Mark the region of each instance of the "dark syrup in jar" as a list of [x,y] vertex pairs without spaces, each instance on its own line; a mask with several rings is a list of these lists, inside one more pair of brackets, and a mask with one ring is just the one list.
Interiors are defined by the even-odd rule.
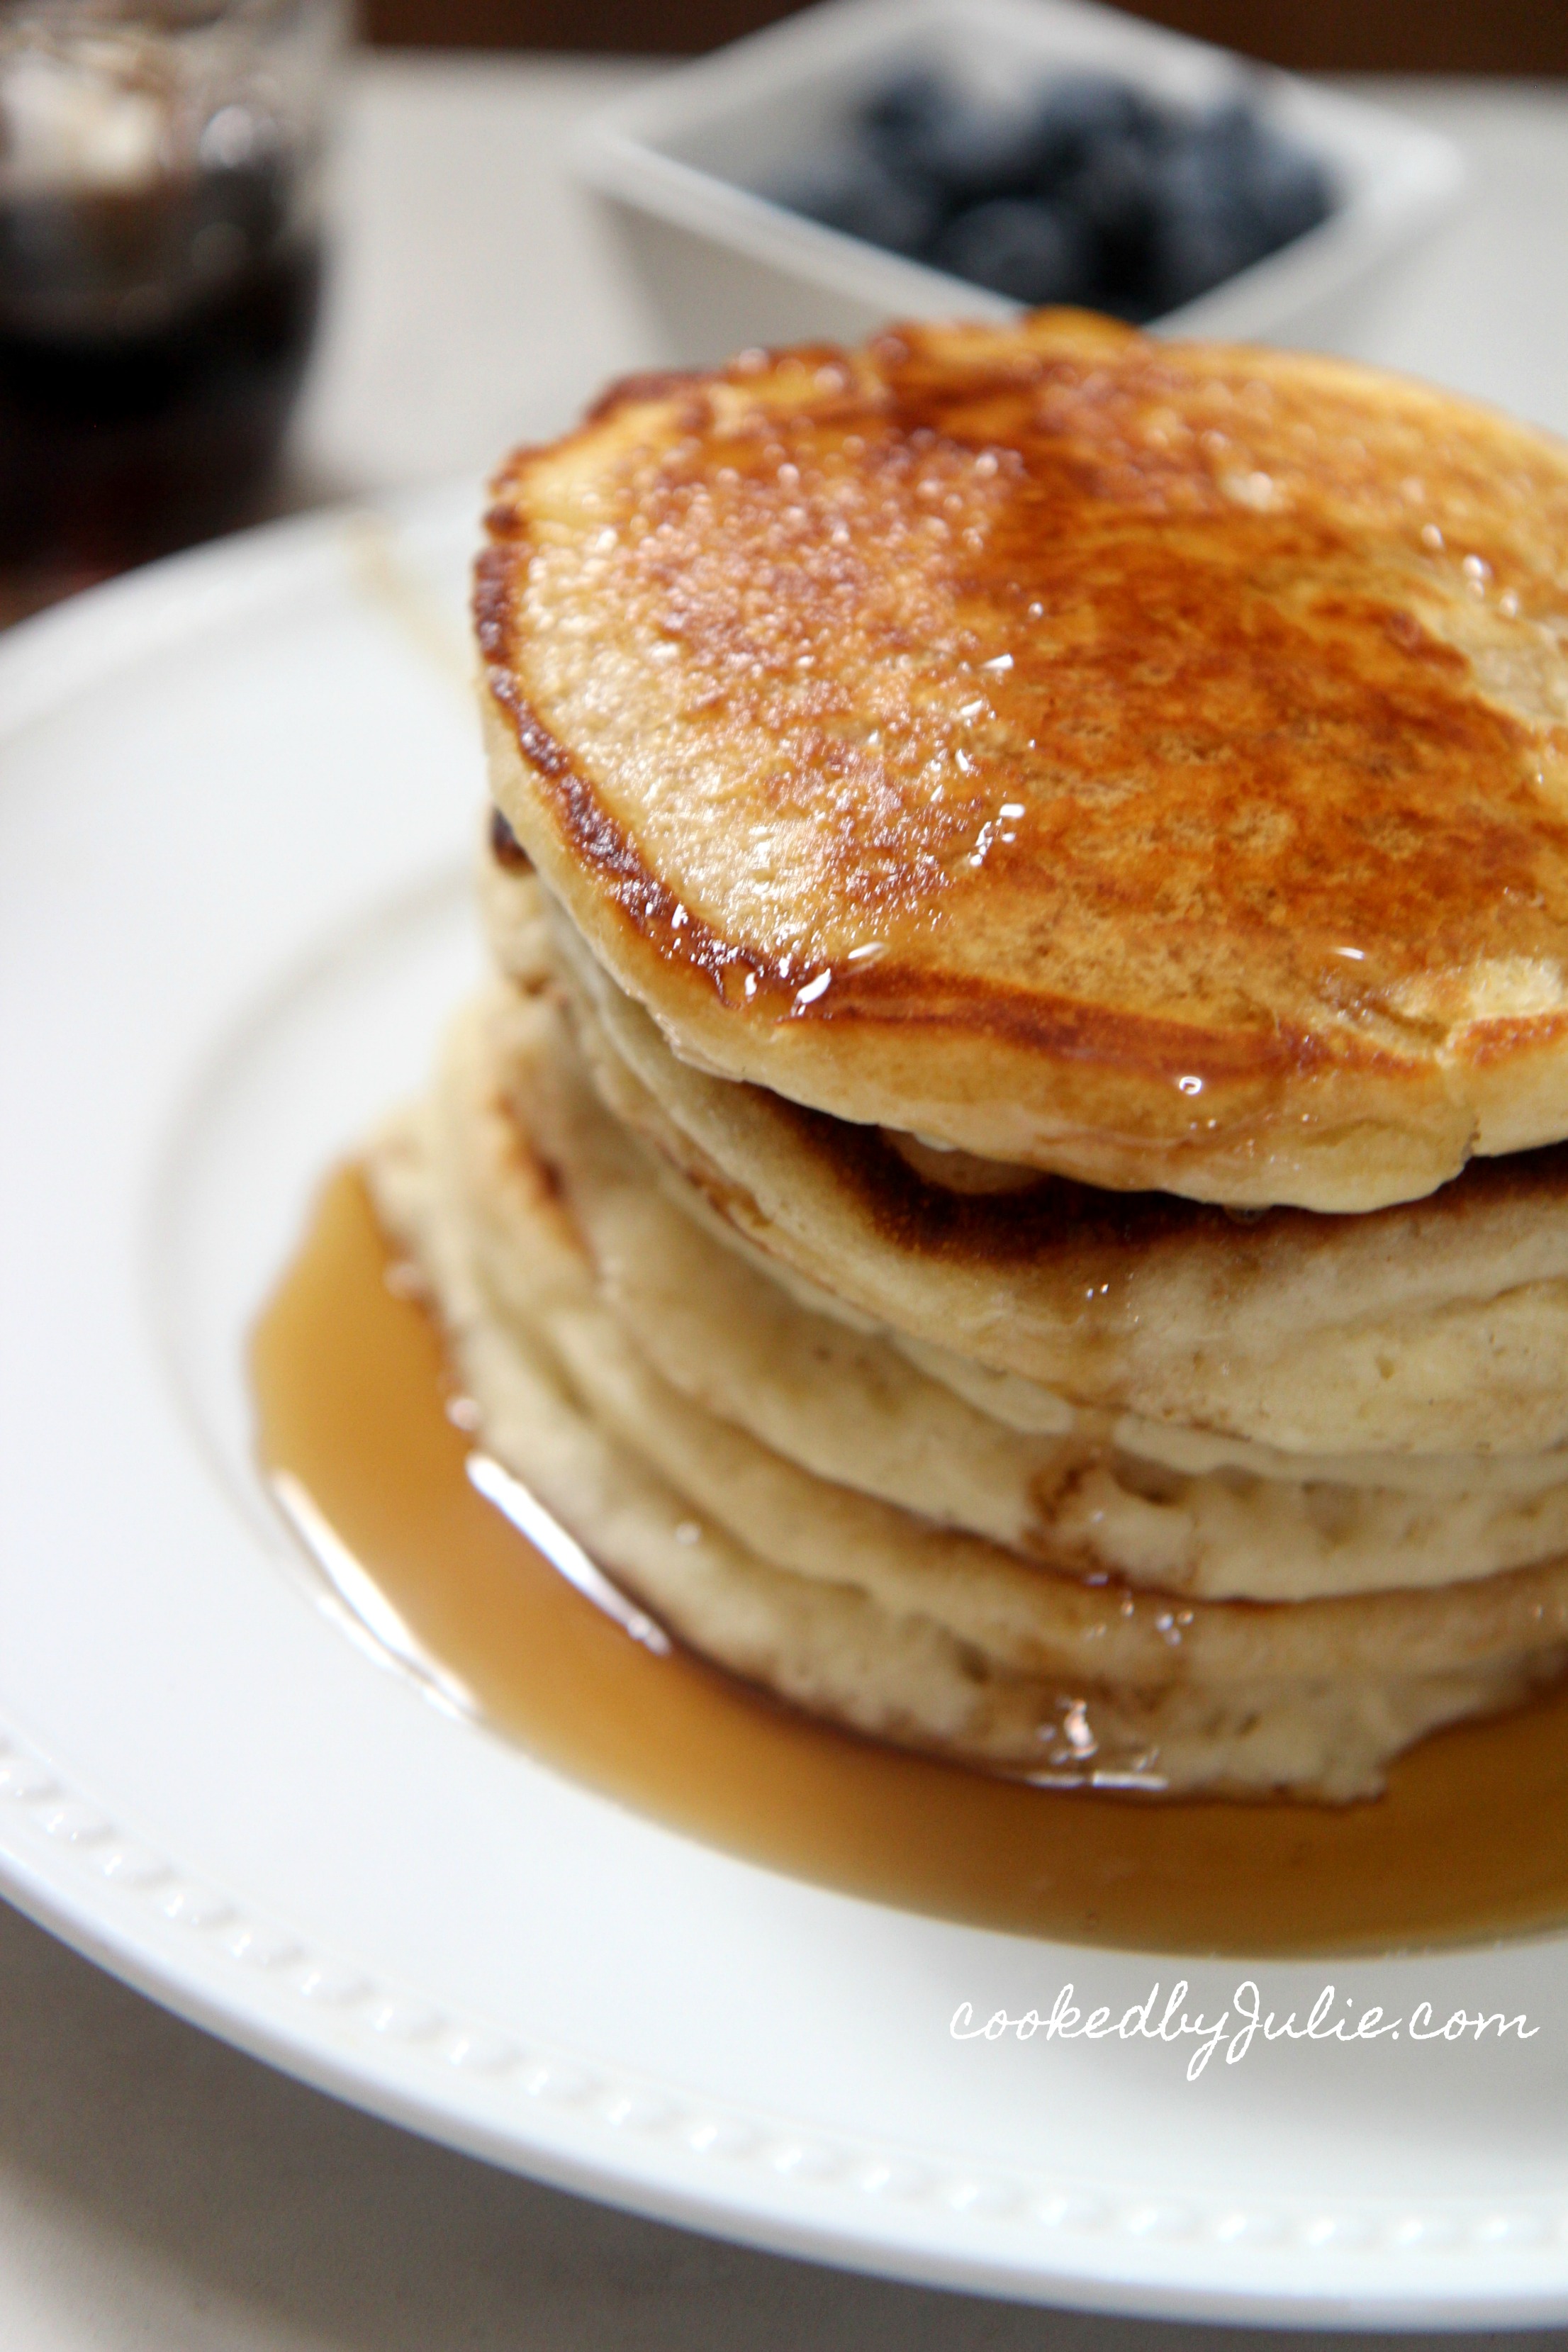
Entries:
[[324,1188],[302,1245],[256,1328],[252,1363],[261,1461],[270,1477],[291,1482],[388,1599],[422,1650],[471,1694],[478,1717],[552,1767],[660,1822],[752,1861],[877,1901],[1016,1933],[1148,1950],[1279,1957],[1406,1949],[1544,1931],[1568,1922],[1568,1685],[1504,1717],[1436,1734],[1394,1763],[1383,1798],[1350,1806],[1154,1800],[1035,1789],[854,1738],[782,1706],[684,1652],[656,1656],[579,1594],[473,1486],[464,1470],[471,1441],[448,1416],[441,1340],[428,1315],[387,1281],[393,1265],[358,1173],[345,1169]]
[[197,170],[128,190],[53,189],[11,194],[0,202],[0,564],[15,576],[46,572],[65,586],[106,574],[220,530],[246,516],[275,458],[314,332],[322,278],[320,238],[293,220],[289,167],[268,160],[234,168]]

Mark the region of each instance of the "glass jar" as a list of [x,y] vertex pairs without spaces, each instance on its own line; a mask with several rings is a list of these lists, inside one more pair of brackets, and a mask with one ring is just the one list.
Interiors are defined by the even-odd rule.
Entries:
[[253,509],[275,460],[312,339],[321,292],[322,147],[347,26],[341,0],[0,0],[0,597],[15,611],[229,526]]

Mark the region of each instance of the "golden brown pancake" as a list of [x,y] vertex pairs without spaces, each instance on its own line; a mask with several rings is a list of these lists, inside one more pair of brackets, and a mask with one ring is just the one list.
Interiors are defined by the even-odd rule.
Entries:
[[[1384,1591],[1276,1606],[1168,1601],[1102,1580],[1089,1585],[808,1472],[663,1379],[604,1297],[553,1170],[499,1101],[483,1005],[458,1024],[433,1098],[380,1137],[369,1170],[384,1220],[417,1259],[492,1455],[525,1482],[594,1557],[694,1647],[787,1698],[882,1737],[1004,1769],[1089,1782],[1243,1790],[1286,1787],[1339,1799],[1374,1792],[1386,1759],[1436,1725],[1510,1704],[1561,1671],[1568,1633],[1568,1562],[1560,1560],[1431,1592]],[[552,1020],[547,1005],[513,999],[520,1032]]]
[[606,1105],[649,1145],[685,1199],[825,1304],[943,1356],[943,1376],[1007,1419],[1013,1404],[984,1393],[994,1381],[1026,1383],[1041,1402],[1137,1416],[1141,1453],[1160,1430],[1240,1441],[1286,1455],[1492,1459],[1546,1455],[1568,1445],[1568,1151],[1560,1146],[1473,1165],[1431,1199],[1352,1217],[1279,1208],[1252,1220],[1165,1194],[1122,1195],[1045,1175],[1010,1192],[952,1192],[916,1168],[888,1138],[691,1067],[668,1050],[652,1020],[584,954],[570,926],[557,917],[552,931],[584,1050]]
[[478,593],[493,782],[501,810],[601,962],[686,1058],[842,1119],[1089,1181],[1240,1205],[1363,1211],[1427,1194],[1477,1154],[1511,1152],[1568,1138],[1568,450],[1468,403],[1331,360],[1215,346],[1160,344],[1081,314],[1043,313],[1013,329],[904,327],[858,353],[819,348],[625,386],[564,442],[516,456],[499,479]]
[[1136,1449],[1146,1430],[1080,1413],[1058,1436],[1016,1430],[918,1367],[894,1341],[810,1307],[674,1199],[647,1154],[597,1098],[560,1008],[500,985],[473,1009],[443,1097],[469,1249],[497,1300],[532,1297],[534,1243],[517,1210],[518,1169],[537,1162],[616,1333],[616,1360],[635,1353],[672,1390],[804,1471],[1066,1573],[1187,1597],[1277,1601],[1456,1583],[1568,1555],[1568,1458],[1525,1459],[1552,1479],[1519,1491],[1489,1486],[1487,1464],[1445,1456],[1443,1486],[1426,1495],[1373,1482],[1399,1462],[1363,1456],[1355,1484],[1312,1460],[1293,1477],[1220,1468],[1185,1475]]

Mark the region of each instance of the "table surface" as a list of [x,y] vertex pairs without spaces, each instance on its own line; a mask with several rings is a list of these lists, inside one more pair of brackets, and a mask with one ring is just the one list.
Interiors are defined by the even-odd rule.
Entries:
[[[361,2116],[226,2048],[117,1984],[0,1905],[0,2345],[5,2352],[495,2352],[748,2346],[1009,2351],[1047,2342],[1064,2352],[1185,2352],[1211,2331],[1023,2309],[845,2275],[647,2223],[511,2178]],[[327,329],[300,420],[281,503],[298,507],[485,468],[513,440],[553,434],[605,379],[656,357],[651,328],[563,158],[574,120],[648,69],[622,62],[369,58],[355,68],[340,164],[340,247]],[[1462,213],[1404,269],[1356,355],[1434,378],[1568,432],[1568,88],[1401,81],[1362,86],[1458,140],[1474,174]],[[1352,2347],[1395,2339],[1325,2336],[1302,2342]],[[1236,2330],[1237,2352],[1268,2340],[1265,2330]],[[1462,2348],[1494,2338],[1431,2337]]]

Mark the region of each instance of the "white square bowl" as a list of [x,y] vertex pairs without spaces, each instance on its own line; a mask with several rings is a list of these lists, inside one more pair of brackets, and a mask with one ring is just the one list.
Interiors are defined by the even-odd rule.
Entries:
[[670,361],[702,364],[742,348],[822,338],[856,341],[892,317],[1013,318],[1021,307],[1002,296],[805,218],[764,195],[806,156],[844,137],[857,104],[895,73],[928,66],[977,92],[1001,96],[1057,71],[1114,71],[1158,100],[1197,108],[1239,95],[1328,167],[1337,206],[1323,225],[1153,324],[1157,333],[1290,341],[1329,350],[1352,348],[1382,271],[1452,206],[1463,184],[1464,163],[1450,142],[1394,114],[1084,0],[831,0],[655,80],[588,121],[576,143],[578,176],[605,200],[644,282]]

